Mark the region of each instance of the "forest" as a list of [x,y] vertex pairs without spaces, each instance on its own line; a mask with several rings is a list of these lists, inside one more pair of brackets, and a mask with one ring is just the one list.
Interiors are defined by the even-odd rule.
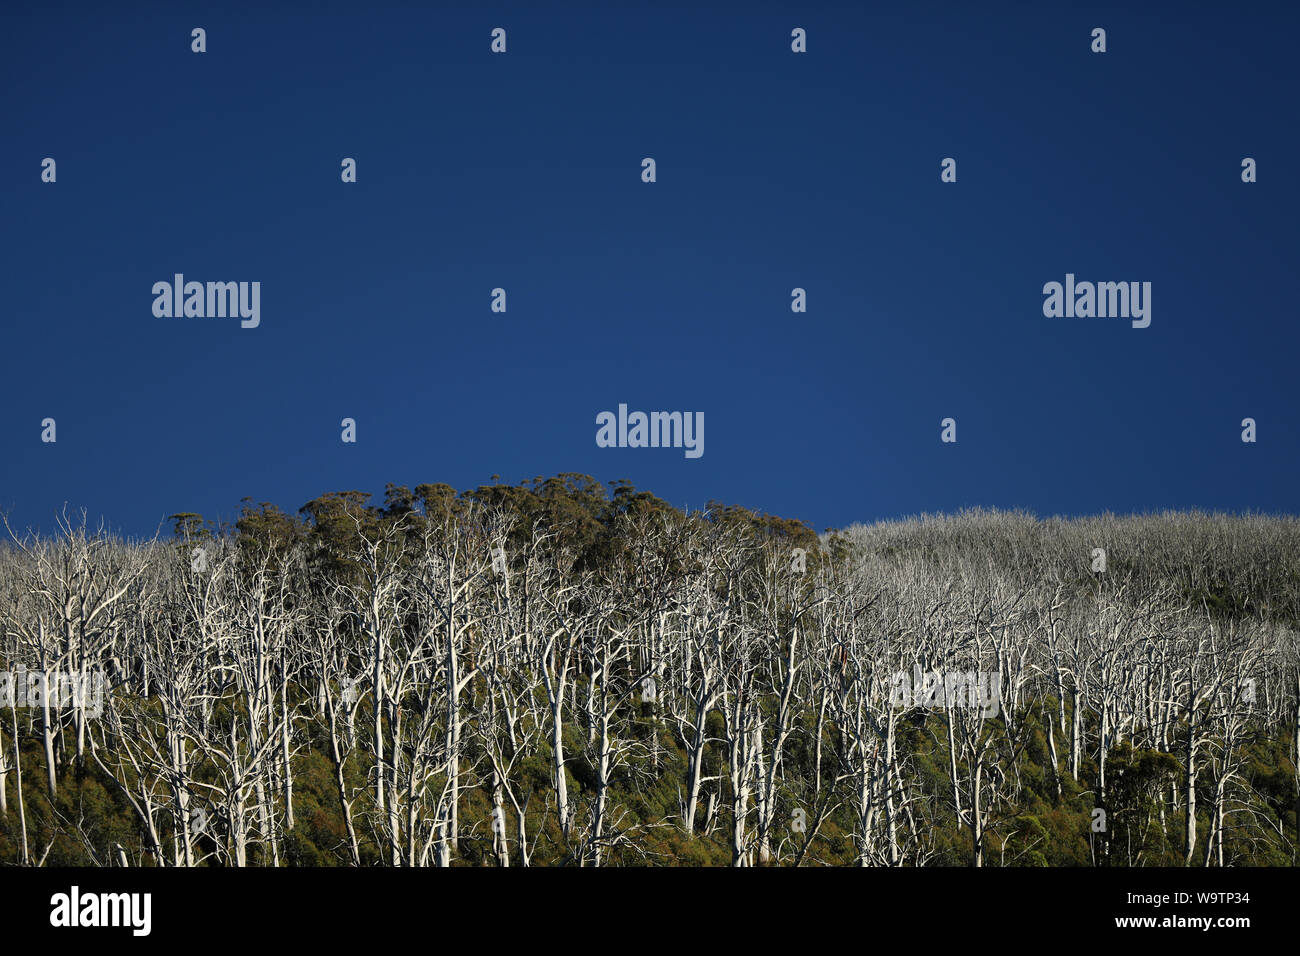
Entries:
[[168,534],[129,540],[66,509],[50,534],[9,527],[0,552],[0,866],[749,866],[1200,867],[1296,865],[1300,800],[1300,518],[1191,512],[1073,518],[978,510],[828,530],[718,502],[688,513],[626,483],[564,475],[458,491],[444,484],[388,485],[381,504],[359,490],[324,494],[293,513],[246,498],[233,525],[176,513]]

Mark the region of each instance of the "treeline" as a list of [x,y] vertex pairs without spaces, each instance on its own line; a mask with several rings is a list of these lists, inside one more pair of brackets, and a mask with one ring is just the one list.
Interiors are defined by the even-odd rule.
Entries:
[[[446,485],[388,486],[382,504],[355,490],[320,496],[294,514],[248,499],[233,527],[178,513],[170,539],[128,543],[65,516],[52,537],[15,533],[0,557],[0,689],[0,863],[26,865],[1211,865],[1296,864],[1300,679],[1300,521],[1188,513],[1041,521],[1021,513],[975,512],[817,534],[805,524],[715,503],[689,515],[628,484],[567,474],[458,492]],[[105,680],[100,698],[84,692],[96,674]]]

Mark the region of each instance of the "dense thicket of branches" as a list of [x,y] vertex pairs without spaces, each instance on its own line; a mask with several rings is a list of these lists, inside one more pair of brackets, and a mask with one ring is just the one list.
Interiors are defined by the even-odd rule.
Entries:
[[[759,865],[1292,865],[1297,863],[1300,521],[1196,514],[1042,521],[1017,513],[978,512],[850,529],[820,538],[804,525],[716,505],[688,516],[622,482],[610,493],[583,475],[457,492],[444,485],[390,486],[382,507],[356,491],[323,496],[292,516],[249,501],[233,529],[178,514],[173,539],[128,543],[65,518],[54,536],[18,535],[0,553],[0,663],[9,671],[107,675],[102,713],[75,701],[0,709],[0,861],[6,864],[199,865]],[[948,696],[915,693],[932,673]]]

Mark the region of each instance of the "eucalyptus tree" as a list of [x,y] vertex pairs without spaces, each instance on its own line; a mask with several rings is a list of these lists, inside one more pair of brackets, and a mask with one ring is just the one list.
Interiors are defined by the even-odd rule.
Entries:
[[401,668],[393,659],[393,646],[400,643],[402,626],[412,594],[403,582],[405,528],[402,520],[368,528],[357,515],[346,515],[355,530],[354,544],[345,557],[355,574],[336,583],[337,594],[352,626],[356,628],[365,641],[369,676],[370,732],[362,741],[369,751],[374,793],[374,827],[387,848],[390,864],[401,865],[399,790],[400,758],[394,739],[400,731],[400,688],[392,686]]

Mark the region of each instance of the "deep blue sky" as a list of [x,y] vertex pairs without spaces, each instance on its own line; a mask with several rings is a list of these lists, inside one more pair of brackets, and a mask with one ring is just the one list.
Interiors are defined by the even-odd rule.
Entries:
[[[1062,4],[761,4],[341,5],[267,3],[264,8],[175,3],[121,11],[41,4],[0,14],[0,198],[5,364],[0,380],[0,504],[19,525],[48,525],[64,501],[145,535],[179,509],[233,518],[245,494],[294,510],[320,492],[444,481],[458,488],[569,471],[631,481],[681,506],[716,498],[824,526],[981,504],[1067,514],[1193,507],[1296,512],[1298,399],[1296,5]],[[245,331],[235,319],[154,318],[152,284],[179,271],[189,279],[261,281],[261,328]],[[1082,279],[1152,282],[1152,323],[1043,317],[1041,286],[1070,272]],[[704,411],[706,451],[596,448],[595,414],[624,402],[632,409]],[[339,182],[342,157],[358,159],[358,183]],[[791,314],[792,287],[808,289],[808,314]],[[958,183],[940,183],[940,159],[957,158]],[[358,444],[340,442],[340,419],[358,420]],[[957,419],[958,444],[941,444],[939,421]],[[1242,157],[1258,160],[1259,183],[1240,182]],[[1090,53],[1092,27],[1108,30],[1108,53]],[[190,53],[192,27],[207,29],[208,53]],[[495,26],[508,29],[508,53],[488,51]],[[808,30],[808,54],[789,51],[794,26]],[[1259,443],[1241,443],[1240,420],[1257,419]],[[508,290],[508,313],[488,311],[495,286]],[[57,445],[39,441],[44,417],[57,419]],[[658,183],[640,182],[644,156],[658,161]],[[57,160],[57,183],[39,181],[45,156]]]

